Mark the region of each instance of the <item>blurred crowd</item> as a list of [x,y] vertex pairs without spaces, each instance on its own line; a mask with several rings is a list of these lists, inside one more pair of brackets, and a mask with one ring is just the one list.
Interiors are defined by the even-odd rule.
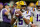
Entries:
[[[35,27],[35,24],[33,24],[33,13],[31,14],[32,13],[30,12],[35,11],[36,6],[36,2],[35,5],[33,2],[29,3],[28,7],[27,4],[25,1],[19,1],[14,3],[13,2],[9,3],[4,3],[4,4],[0,2],[0,27]],[[31,10],[32,10],[32,11],[31,11]]]

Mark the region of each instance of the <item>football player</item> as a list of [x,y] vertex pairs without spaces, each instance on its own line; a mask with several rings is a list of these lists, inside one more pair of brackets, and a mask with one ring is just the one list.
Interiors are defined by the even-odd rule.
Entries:
[[[20,11],[18,8],[15,12],[14,14],[13,12],[13,19],[11,20],[11,24],[13,24],[17,18],[17,27],[29,27],[31,26],[27,26],[30,24],[32,26],[34,25],[30,23],[32,22],[30,22],[30,18],[31,14],[30,16],[31,12],[28,11],[28,12],[24,10],[26,7],[26,3],[24,1],[20,1],[20,4],[23,4],[21,5],[22,7],[20,8],[24,9]],[[25,3],[25,4],[24,5],[24,3]],[[21,13],[21,11],[22,11],[22,12]]]
[[35,4],[31,2],[28,6],[27,8],[30,10],[33,8],[34,8]]
[[33,25],[34,23],[36,27],[40,27],[40,1],[37,1],[36,6],[37,7],[31,10],[33,11],[31,11],[33,14]]
[[[33,7],[34,8],[35,8],[35,4],[31,2],[28,6],[27,8],[31,11]],[[30,19],[31,22],[33,22],[33,16],[31,16]]]

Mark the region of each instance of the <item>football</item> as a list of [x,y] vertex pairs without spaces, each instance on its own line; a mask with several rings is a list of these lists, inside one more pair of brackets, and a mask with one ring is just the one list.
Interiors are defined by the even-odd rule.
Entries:
[[16,17],[18,17],[20,14],[17,12],[15,12]]

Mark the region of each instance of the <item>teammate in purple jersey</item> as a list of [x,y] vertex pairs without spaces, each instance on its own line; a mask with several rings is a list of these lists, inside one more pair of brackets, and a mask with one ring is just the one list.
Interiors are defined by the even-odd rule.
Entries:
[[3,27],[11,27],[10,21],[11,23],[11,21],[8,17],[10,11],[9,8],[8,3],[6,3],[4,4],[5,8],[3,9],[2,9],[3,21],[4,25],[3,23]]

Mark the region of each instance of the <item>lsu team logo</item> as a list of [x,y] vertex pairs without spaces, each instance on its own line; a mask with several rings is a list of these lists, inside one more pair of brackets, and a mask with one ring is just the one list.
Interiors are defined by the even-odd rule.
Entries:
[[35,8],[34,8],[31,10],[35,11]]
[[25,12],[28,14],[29,12],[30,11]]

